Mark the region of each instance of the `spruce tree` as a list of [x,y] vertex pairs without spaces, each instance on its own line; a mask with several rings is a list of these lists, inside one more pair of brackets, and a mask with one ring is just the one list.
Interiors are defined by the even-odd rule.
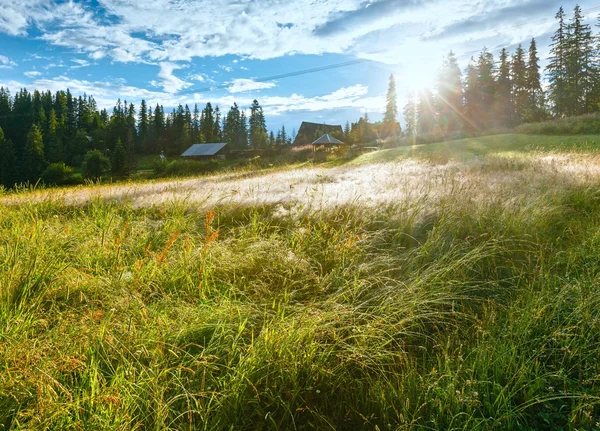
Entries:
[[527,108],[528,99],[527,78],[525,55],[524,51],[521,45],[519,45],[512,59],[512,93],[514,108],[514,115],[513,124],[519,124],[524,121]]
[[479,96],[477,105],[480,119],[479,124],[482,129],[488,129],[492,124],[492,112],[496,91],[495,75],[493,54],[484,48],[479,57],[477,65],[478,83]]
[[48,123],[48,131],[46,136],[45,134],[45,151],[46,157],[49,163],[57,163],[65,160],[63,152],[62,143],[59,136],[57,131],[58,127],[58,122],[56,114],[54,109],[51,109],[49,118]]
[[409,93],[406,104],[405,104],[403,109],[403,113],[405,124],[405,130],[407,135],[411,138],[416,136],[418,132],[417,125],[418,120],[418,116],[417,105],[415,101],[415,94]]
[[5,136],[2,128],[0,128],[0,184],[6,188],[10,188],[17,182],[16,173],[16,167],[17,159],[14,145],[11,140],[7,139]]
[[538,53],[536,41],[533,37],[529,48],[526,76],[526,88],[528,94],[526,112],[526,122],[536,122],[541,121],[543,117],[544,101],[544,93],[542,88]]
[[[432,92],[429,90],[425,90],[420,93],[417,112],[418,112],[418,118],[417,125],[419,134],[424,135],[433,133],[437,130],[436,115],[434,108],[434,98]],[[364,135],[362,139],[368,139]]]
[[262,108],[257,100],[255,99],[251,106],[249,122],[250,144],[253,148],[262,148],[268,146],[268,140],[265,119]]
[[137,146],[137,151],[145,153],[149,153],[149,131],[150,127],[149,122],[148,108],[145,100],[143,98],[140,105],[138,125],[139,129],[139,142]]
[[350,133],[350,124],[348,120],[345,125],[344,131],[344,135],[347,139],[349,137]]
[[465,113],[465,117],[467,124],[467,128],[472,131],[479,129],[479,123],[478,114],[480,94],[478,74],[475,60],[472,58],[466,69],[465,75],[464,92]]
[[595,54],[594,49],[594,39],[589,25],[584,23],[581,7],[575,5],[573,16],[566,28],[566,64],[567,92],[568,96],[566,105],[567,107],[566,111],[567,115],[580,115],[590,112],[591,108],[591,99],[596,71],[594,61]]
[[119,138],[116,143],[112,154],[111,167],[113,175],[120,177],[124,177],[129,174],[128,169],[127,151],[120,138]]
[[565,19],[564,9],[561,6],[555,17],[558,21],[558,28],[552,38],[549,61],[546,69],[549,85],[549,98],[552,103],[554,115],[559,116],[566,114],[567,110],[568,97],[567,90],[568,83],[567,78],[567,31],[564,19]]
[[35,183],[40,177],[46,166],[44,155],[44,146],[42,133],[38,125],[34,124],[31,128],[27,136],[25,151],[25,159],[27,178],[30,182]]
[[390,74],[389,80],[386,101],[387,99],[386,110],[383,118],[384,123],[390,123],[395,124],[397,121],[398,114],[397,99],[395,79],[393,74]]
[[503,48],[500,54],[497,81],[497,88],[495,102],[495,122],[497,127],[507,127],[511,125],[511,119],[513,118],[512,107],[512,88],[510,62],[506,48]]
[[438,122],[443,133],[450,133],[458,131],[462,128],[462,122],[461,117],[464,109],[463,104],[463,98],[461,80],[461,72],[456,57],[452,50],[445,59],[439,76],[437,86],[438,93],[437,102]]

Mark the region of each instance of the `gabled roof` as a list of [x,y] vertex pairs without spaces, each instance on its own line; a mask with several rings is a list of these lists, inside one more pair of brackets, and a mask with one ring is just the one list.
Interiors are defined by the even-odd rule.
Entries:
[[226,143],[212,143],[208,144],[194,144],[184,152],[181,156],[184,157],[211,156],[217,154],[221,150],[228,144]]
[[310,144],[314,139],[316,131],[320,130],[324,133],[331,133],[337,130],[339,133],[343,133],[342,125],[332,125],[315,123],[307,122],[302,122],[300,129],[299,129],[294,142],[294,145],[305,145]]
[[321,137],[315,141],[314,140],[313,145],[326,144],[339,145],[343,145],[344,143],[335,138],[328,134],[326,134]]

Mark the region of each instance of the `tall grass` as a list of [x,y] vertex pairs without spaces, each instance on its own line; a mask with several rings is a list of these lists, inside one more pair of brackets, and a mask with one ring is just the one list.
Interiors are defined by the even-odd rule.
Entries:
[[[141,205],[136,194],[119,200],[92,199],[73,205],[51,199],[25,200],[0,206],[0,428],[9,429],[457,429],[592,429],[600,427],[600,294],[596,286],[600,271],[600,195],[593,175],[581,181],[569,181],[536,159],[519,162],[486,156],[485,160],[440,170],[435,158],[429,160],[431,172],[418,192],[394,194],[372,206],[350,198],[327,205],[300,199],[222,201],[207,208],[190,199],[175,199],[160,205]],[[333,169],[314,184],[315,193],[305,199],[320,201],[322,188],[350,173]],[[490,195],[474,184],[483,178],[510,185]],[[530,183],[516,189],[510,179],[517,174],[533,178]]]

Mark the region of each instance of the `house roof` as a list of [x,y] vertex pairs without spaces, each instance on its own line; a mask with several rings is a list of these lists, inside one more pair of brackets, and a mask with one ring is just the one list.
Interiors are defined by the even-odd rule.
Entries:
[[226,143],[212,143],[208,144],[194,144],[184,152],[181,156],[184,157],[211,156],[217,154],[221,150],[228,144]]
[[344,143],[335,138],[328,134],[326,134],[321,137],[315,141],[314,140],[313,145],[327,144],[334,145],[340,145],[344,144]]
[[301,126],[298,132],[294,141],[294,145],[304,145],[311,144],[314,139],[315,133],[320,130],[324,133],[331,133],[335,131],[343,133],[342,125],[331,125],[315,123],[307,122],[302,122]]

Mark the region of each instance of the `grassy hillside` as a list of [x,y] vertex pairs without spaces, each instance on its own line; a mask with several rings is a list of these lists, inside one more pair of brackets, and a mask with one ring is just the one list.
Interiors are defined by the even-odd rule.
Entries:
[[594,429],[600,427],[600,258],[600,136],[569,138],[506,135],[371,153],[348,165],[223,175],[186,180],[44,191],[0,196],[0,429],[346,429],[350,430],[463,429]]

